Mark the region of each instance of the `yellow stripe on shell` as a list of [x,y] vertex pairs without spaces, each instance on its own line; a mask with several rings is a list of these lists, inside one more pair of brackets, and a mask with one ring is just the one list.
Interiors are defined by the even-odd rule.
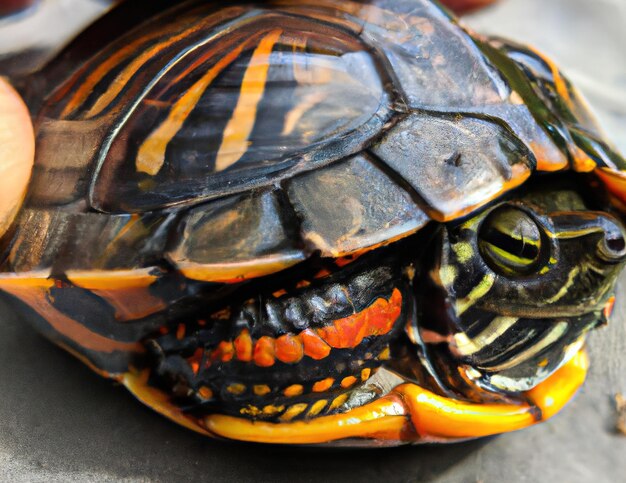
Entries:
[[167,146],[181,128],[183,124],[193,110],[208,87],[221,72],[239,57],[246,45],[245,41],[225,55],[181,96],[174,104],[167,117],[148,137],[139,148],[136,160],[136,170],[153,176],[158,174],[164,163]]
[[234,164],[245,154],[249,145],[249,138],[256,122],[257,109],[265,91],[270,62],[270,57],[274,47],[282,34],[282,29],[275,29],[262,39],[253,53],[241,83],[240,95],[236,106],[229,121],[225,127],[222,141],[216,157],[215,166],[215,171],[222,171]]

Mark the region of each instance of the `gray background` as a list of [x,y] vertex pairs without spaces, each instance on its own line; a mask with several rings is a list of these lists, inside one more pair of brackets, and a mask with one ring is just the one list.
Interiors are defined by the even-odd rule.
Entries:
[[[593,334],[589,343],[592,363],[589,380],[573,402],[560,414],[544,424],[520,432],[463,444],[354,451],[308,450],[240,444],[217,443],[180,428],[135,402],[125,389],[101,379],[59,349],[46,342],[0,305],[0,481],[174,481],[195,480],[218,481],[330,481],[545,482],[605,482],[626,481],[626,438],[615,431],[616,415],[613,396],[618,392],[626,393],[626,295],[626,277],[621,277],[614,319],[610,326]],[[592,102],[610,136],[626,152],[626,0],[504,0],[500,5],[465,20],[476,29],[531,42],[556,59]]]

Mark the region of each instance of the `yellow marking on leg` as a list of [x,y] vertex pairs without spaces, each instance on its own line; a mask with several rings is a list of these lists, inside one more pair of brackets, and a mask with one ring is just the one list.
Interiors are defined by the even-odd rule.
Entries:
[[327,400],[319,400],[313,404],[307,413],[308,418],[309,417],[313,417],[318,415],[326,406],[328,402]]
[[[407,422],[402,402],[396,397],[386,397],[367,405],[353,409],[347,413],[319,417],[303,421],[275,423],[260,421],[255,421],[224,415],[210,415],[205,418],[205,425],[212,432],[226,438],[245,441],[284,444],[314,444],[355,437],[392,440],[400,441]],[[282,420],[295,405],[284,413]]]
[[495,275],[488,272],[484,277],[468,295],[461,299],[457,300],[456,304],[457,314],[459,316],[472,306],[478,300],[484,296],[492,287],[495,281]]
[[343,378],[340,384],[342,388],[347,388],[352,386],[353,385],[357,382],[357,378],[353,376],[348,376],[344,378]]
[[193,110],[208,87],[221,72],[239,57],[246,45],[245,41],[240,45],[225,55],[197,81],[175,102],[166,119],[148,137],[139,148],[136,160],[136,170],[153,176],[158,174],[164,163],[167,146],[181,128],[183,124]]
[[334,383],[334,379],[332,378],[325,378],[325,379],[315,382],[312,387],[312,391],[315,392],[323,392],[328,390]]
[[309,405],[305,403],[301,403],[290,406],[280,418],[281,421],[290,421],[297,416],[303,412]]
[[271,392],[271,390],[269,386],[265,385],[255,385],[254,384],[253,389],[254,394],[258,396],[262,396],[267,394]]
[[285,406],[283,405],[278,406],[274,405],[268,405],[263,408],[263,415],[270,416],[277,414],[281,412],[285,409]]
[[333,410],[338,408],[344,404],[347,400],[348,398],[348,394],[341,394],[341,395],[334,399],[331,404],[329,408],[329,410]]
[[275,29],[262,39],[252,55],[242,81],[239,99],[231,117],[225,128],[222,141],[216,157],[215,167],[216,171],[223,171],[238,161],[245,153],[249,145],[249,139],[256,121],[257,109],[265,91],[270,62],[271,52],[282,34],[282,29]]
[[248,405],[247,407],[241,408],[239,412],[244,415],[255,417],[263,413],[262,412],[258,407],[252,405]]
[[[388,394],[377,400],[344,413],[319,417],[304,421],[275,423],[248,420],[224,415],[209,415],[204,420],[206,428],[215,434],[228,438],[247,441],[292,444],[305,444],[322,443],[349,438],[369,438],[391,441],[431,441],[454,440],[492,435],[524,428],[553,415],[561,409],[583,383],[588,365],[586,354],[581,351],[567,363],[542,383],[524,394],[525,398],[517,403],[473,403],[441,396],[412,383],[405,383],[395,388]],[[414,430],[407,426],[408,420],[412,423]],[[541,409],[541,417],[537,414],[537,409]]]
[[226,389],[229,393],[236,395],[240,395],[244,393],[246,390],[246,386],[242,384],[239,383],[235,383],[228,386]]
[[518,318],[514,317],[503,317],[497,317],[482,331],[476,336],[470,339],[464,332],[457,333],[453,336],[456,346],[456,351],[459,355],[468,356],[476,353],[493,342],[513,326],[517,322]]
[[303,393],[303,386],[299,384],[293,384],[285,389],[283,392],[285,396],[290,397],[292,397],[300,395]]

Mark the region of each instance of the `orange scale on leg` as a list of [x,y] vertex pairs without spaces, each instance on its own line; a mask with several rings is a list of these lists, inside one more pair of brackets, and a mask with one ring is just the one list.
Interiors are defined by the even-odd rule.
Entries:
[[244,328],[239,335],[235,338],[234,343],[235,350],[236,354],[238,360],[248,362],[252,360],[252,340],[248,330]]
[[255,364],[260,367],[269,367],[275,364],[275,342],[273,338],[266,336],[262,336],[256,343],[254,348],[253,357]]
[[317,335],[330,346],[334,348],[338,348],[341,347],[341,338],[339,333],[337,329],[334,324],[316,329]]
[[339,344],[338,348],[353,348],[360,344],[364,337],[367,329],[367,310],[342,319],[335,321],[334,325],[339,336]]
[[214,361],[220,360],[223,362],[229,362],[233,357],[235,353],[234,347],[231,341],[221,341],[211,355],[211,360]]
[[305,329],[299,336],[303,344],[304,354],[315,360],[322,360],[330,354],[331,349],[327,343],[318,335],[310,329]]
[[298,336],[291,334],[286,334],[276,339],[275,344],[275,356],[281,361],[287,363],[295,363],[300,361],[304,354],[303,345]]

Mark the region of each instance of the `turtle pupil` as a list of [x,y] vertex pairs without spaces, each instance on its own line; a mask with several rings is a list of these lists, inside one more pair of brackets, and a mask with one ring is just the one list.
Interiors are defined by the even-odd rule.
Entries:
[[539,254],[538,246],[527,243],[525,239],[519,239],[512,237],[508,234],[497,231],[496,229],[491,228],[486,230],[483,236],[483,241],[501,249],[520,258],[535,261]]
[[479,234],[479,249],[486,262],[495,270],[506,275],[527,275],[535,270],[541,253],[541,234],[539,226],[528,214],[517,208],[509,206],[504,206],[495,210],[487,216],[482,225]]

